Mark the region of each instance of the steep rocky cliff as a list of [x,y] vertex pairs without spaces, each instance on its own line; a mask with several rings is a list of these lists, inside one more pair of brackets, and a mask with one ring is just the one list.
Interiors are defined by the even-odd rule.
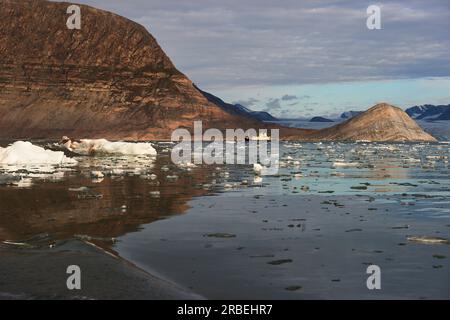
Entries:
[[155,40],[145,28],[123,17],[87,6],[81,6],[82,25],[80,30],[70,30],[66,27],[68,3],[58,3],[39,0],[0,0],[0,138],[59,138],[62,134],[80,137],[104,137],[112,139],[169,139],[172,130],[178,127],[191,127],[194,120],[203,120],[205,126],[224,128],[239,125],[245,127],[256,126],[250,120],[228,113],[209,101],[196,89],[188,78],[176,69]]

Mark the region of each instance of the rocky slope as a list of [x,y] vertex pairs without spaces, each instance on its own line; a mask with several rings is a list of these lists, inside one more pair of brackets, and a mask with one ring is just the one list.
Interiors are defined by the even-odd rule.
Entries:
[[210,93],[204,91],[196,87],[209,101],[215,104],[220,107],[227,112],[232,114],[237,115],[243,116],[252,119],[260,121],[277,121],[277,119],[267,112],[263,111],[253,111],[246,107],[242,105],[238,104],[233,104],[227,103],[218,97]]
[[156,41],[144,27],[117,15],[87,6],[81,6],[82,22],[81,30],[69,30],[66,26],[68,3],[57,3],[40,0],[0,0],[0,138],[60,138],[63,134],[80,137],[104,137],[112,139],[151,139],[158,138],[169,139],[172,130],[178,127],[191,127],[194,120],[203,120],[205,127],[235,127],[238,123],[244,127],[255,127],[254,121],[228,113],[206,99],[185,75],[178,71]]
[[320,130],[314,137],[324,140],[344,140],[352,141],[356,140],[379,141],[436,141],[436,139],[422,130],[422,128],[401,109],[385,103],[381,103],[374,106],[365,112],[358,115],[342,123],[332,127]]
[[404,119],[404,115],[394,111],[397,120],[393,120],[390,113],[377,112],[375,126],[370,120],[371,116],[356,117],[370,126],[362,125],[353,122],[320,131],[287,128],[262,123],[257,117],[266,115],[245,115],[236,107],[214,99],[197,89],[185,75],[178,71],[150,33],[144,27],[120,16],[81,4],[82,23],[81,30],[69,30],[66,26],[68,3],[39,0],[0,0],[0,139],[58,139],[64,135],[79,138],[97,138],[137,140],[169,139],[173,130],[180,127],[191,129],[195,120],[202,120],[205,128],[279,128],[282,139],[308,140],[329,139],[366,139],[381,140],[386,139],[417,140],[434,139],[421,131],[411,119]]

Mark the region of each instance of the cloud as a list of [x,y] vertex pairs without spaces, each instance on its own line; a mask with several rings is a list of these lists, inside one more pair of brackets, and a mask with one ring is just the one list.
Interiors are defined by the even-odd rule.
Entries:
[[256,105],[259,101],[258,99],[252,98],[247,98],[249,99],[242,100],[238,100],[233,102],[233,104],[239,104],[243,106],[248,107],[256,106]]
[[263,110],[269,112],[271,111],[281,109],[280,99],[276,98],[277,99],[270,99],[265,105],[265,109]]
[[450,2],[446,0],[392,0],[382,5],[382,30],[367,30],[366,25],[366,8],[373,4],[373,0],[349,0],[345,1],[325,0],[308,1],[304,0],[201,0],[191,1],[169,0],[136,0],[127,2],[122,0],[77,0],[79,2],[116,12],[142,24],[153,34],[177,67],[201,87],[208,90],[247,86],[298,85],[303,84],[449,76],[450,72]]

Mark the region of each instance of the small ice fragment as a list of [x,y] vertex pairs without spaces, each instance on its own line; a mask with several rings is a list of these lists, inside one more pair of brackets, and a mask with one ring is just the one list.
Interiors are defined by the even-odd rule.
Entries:
[[149,193],[152,198],[159,198],[160,196],[160,191],[152,191],[150,192]]
[[33,184],[32,179],[28,178],[21,178],[19,181],[11,183],[16,187],[21,188],[28,188],[32,187]]
[[420,243],[425,244],[450,244],[450,240],[445,238],[438,237],[424,236],[410,236],[406,238],[408,241]]
[[90,189],[87,187],[80,187],[78,188],[69,188],[69,191],[72,192],[88,192]]
[[124,174],[124,170],[122,169],[118,169],[116,168],[111,171],[111,175],[118,176],[122,175]]
[[263,178],[259,176],[255,176],[253,182],[255,184],[262,184],[263,180]]
[[91,178],[99,179],[104,178],[104,174],[100,171],[92,171],[90,174]]
[[256,164],[253,164],[253,169],[255,174],[257,175],[261,175],[263,168],[264,167],[260,164],[258,163],[254,163]]

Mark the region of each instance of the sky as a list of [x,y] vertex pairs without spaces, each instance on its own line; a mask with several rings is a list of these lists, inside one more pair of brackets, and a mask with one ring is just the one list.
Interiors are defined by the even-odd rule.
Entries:
[[[307,117],[319,115],[333,117],[344,111],[366,109],[378,102],[387,102],[404,108],[422,104],[450,104],[450,0],[390,0],[382,1],[348,0],[154,0],[78,0],[78,2],[117,13],[144,25],[155,38],[177,67],[201,88],[229,102],[240,103],[254,110],[265,110],[278,117],[288,118]],[[367,10],[369,5],[378,5],[381,10],[381,30],[368,30],[366,23],[368,17]]]

